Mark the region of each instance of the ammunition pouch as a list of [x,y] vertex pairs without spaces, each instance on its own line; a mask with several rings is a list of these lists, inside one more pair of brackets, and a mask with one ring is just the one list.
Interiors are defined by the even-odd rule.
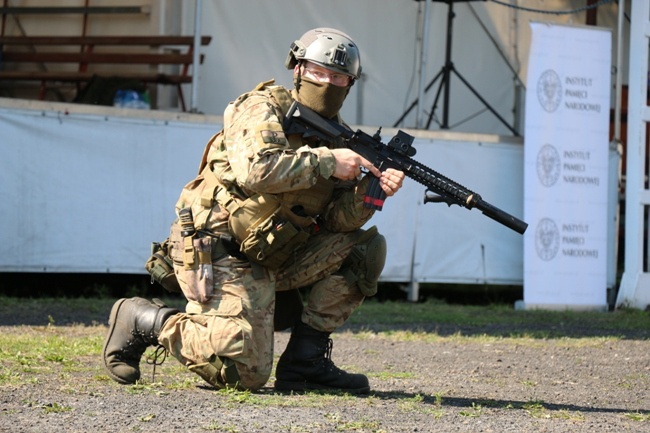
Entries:
[[292,215],[282,207],[280,202],[275,196],[267,194],[256,194],[242,202],[232,199],[226,201],[225,206],[230,213],[228,225],[231,233],[240,244],[240,251],[252,262],[273,270],[278,269],[291,257],[295,250],[309,238],[309,232],[302,228],[313,222],[312,218],[304,218],[296,215]]
[[151,255],[145,264],[145,268],[151,276],[152,280],[160,284],[163,288],[172,293],[179,293],[182,291],[174,272],[173,263],[169,250],[170,246],[169,239],[166,239],[163,243],[153,242],[151,248]]
[[277,214],[273,214],[254,229],[250,233],[241,243],[241,251],[253,262],[272,270],[280,268],[291,256],[297,248],[305,242],[309,237],[309,233],[297,227],[289,221],[279,218]]

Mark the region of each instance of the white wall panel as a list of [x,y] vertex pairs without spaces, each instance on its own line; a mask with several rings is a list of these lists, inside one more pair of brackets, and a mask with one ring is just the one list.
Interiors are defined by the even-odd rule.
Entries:
[[143,273],[151,242],[164,240],[174,217],[174,206],[183,185],[195,176],[205,143],[221,127],[198,115],[199,122],[176,120],[171,115],[157,116],[150,112],[149,118],[139,111],[108,108],[96,109],[94,114],[74,113],[75,107],[64,104],[45,104],[43,109],[21,109],[3,108],[0,101],[0,222],[0,271],[118,273]]
[[[38,272],[143,273],[151,242],[164,239],[174,215],[173,208],[183,185],[195,176],[205,143],[222,125],[216,116],[180,115],[110,108],[34,102],[27,103],[0,98],[0,222],[0,271]],[[385,208],[372,221],[388,239],[389,251],[383,281],[429,281],[513,283],[521,281],[521,236],[473,210],[439,204],[423,204],[424,187],[408,178],[399,194],[387,200]],[[417,160],[481,194],[486,201],[516,216],[520,216],[522,207],[522,147],[515,139],[501,144],[498,136],[414,131],[408,131],[416,136]],[[396,131],[388,128],[382,135],[386,142]]]

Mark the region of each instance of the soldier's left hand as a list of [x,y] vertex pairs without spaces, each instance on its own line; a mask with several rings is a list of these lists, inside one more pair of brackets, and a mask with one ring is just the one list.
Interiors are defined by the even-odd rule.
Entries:
[[403,172],[392,168],[389,168],[382,172],[379,181],[381,187],[388,197],[393,196],[402,186],[405,175]]

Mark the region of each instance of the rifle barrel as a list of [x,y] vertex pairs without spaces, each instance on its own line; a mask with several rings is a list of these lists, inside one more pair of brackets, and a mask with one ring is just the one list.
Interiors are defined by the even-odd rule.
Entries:
[[[376,165],[381,164],[386,168],[392,167],[403,171],[407,176],[425,186],[432,192],[441,196],[440,200],[427,200],[425,195],[425,201],[443,201],[449,205],[454,204],[471,209],[475,207],[482,211],[484,215],[521,234],[525,232],[528,224],[481,199],[479,195],[421,163],[411,158],[415,153],[415,149],[410,146],[414,138],[400,130],[388,146],[378,138],[369,135],[360,130],[355,132],[344,126],[325,118],[294,100],[283,122],[286,134],[301,134],[305,137],[315,136],[327,140],[340,138],[347,142],[350,148]],[[377,210],[381,210],[385,196],[377,181],[365,199],[364,205]]]
[[483,214],[496,221],[506,226],[520,234],[524,234],[528,226],[528,224],[517,218],[479,198],[473,206],[482,211]]

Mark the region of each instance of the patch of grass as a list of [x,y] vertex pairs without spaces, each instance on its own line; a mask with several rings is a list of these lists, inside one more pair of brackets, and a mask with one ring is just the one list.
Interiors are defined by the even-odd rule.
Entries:
[[60,413],[65,412],[72,411],[72,407],[68,406],[64,406],[59,404],[55,402],[51,403],[49,403],[42,406],[44,412],[47,413]]
[[10,385],[19,383],[22,381],[22,377],[21,373],[14,369],[2,366],[0,369],[0,386],[5,385]]
[[448,335],[441,335],[435,332],[404,330],[387,330],[375,332],[367,331],[354,332],[352,335],[356,338],[363,340],[374,338],[384,338],[392,341],[422,343],[444,343],[453,342],[460,345],[464,344],[505,345],[517,345],[535,348],[536,347],[542,348],[549,344],[553,344],[559,347],[568,348],[603,347],[609,342],[621,340],[617,337],[566,337],[554,338],[551,343],[546,339],[530,336],[511,336],[491,335],[483,333],[464,335],[460,332],[456,332]]
[[381,424],[380,421],[374,420],[370,420],[365,418],[358,420],[341,422],[336,428],[337,431],[361,431],[380,432],[379,428]]
[[335,431],[366,431],[376,433],[382,433],[385,431],[380,429],[380,421],[363,418],[356,420],[344,420],[342,415],[337,412],[333,413],[327,413],[323,415],[330,423],[335,424]]
[[408,325],[410,329],[417,329],[418,324],[427,325],[429,329],[432,324],[468,327],[499,327],[512,330],[524,329],[524,331],[510,331],[504,336],[517,337],[547,338],[561,336],[563,330],[582,329],[587,325],[591,328],[604,330],[612,334],[629,331],[647,331],[650,327],[650,315],[646,312],[636,309],[622,309],[610,312],[526,310],[517,312],[512,305],[500,304],[481,306],[448,304],[437,300],[430,300],[420,303],[396,302],[379,302],[370,300],[363,303],[359,309],[351,316],[348,322],[352,325],[361,326],[384,325]]
[[[0,317],[25,318],[23,324],[43,326],[59,326],[83,323],[73,321],[81,321],[86,325],[106,325],[110,311],[117,298],[105,297],[78,297],[74,298],[66,297],[23,298],[0,296]],[[179,297],[163,297],[162,299],[168,306],[183,309],[186,302]],[[0,318],[0,325],[6,325],[9,323],[3,323]],[[138,294],[129,294],[127,297]]]
[[638,372],[634,372],[636,373],[631,373],[624,376],[618,386],[626,389],[630,389],[641,388],[646,389],[650,384],[650,374],[646,373]]
[[522,408],[531,416],[534,418],[551,418],[550,414],[548,413],[545,406],[543,402],[539,401],[530,401],[532,402],[525,403]]
[[481,404],[474,402],[472,402],[472,406],[471,410],[463,410],[459,412],[459,415],[466,417],[480,417],[484,412],[484,408]]
[[[483,327],[490,329],[499,328],[499,336],[518,338],[537,338],[541,339],[562,337],[573,330],[589,328],[601,330],[611,337],[624,335],[628,332],[647,332],[650,327],[650,314],[642,310],[625,308],[610,312],[527,310],[518,312],[511,304],[494,304],[485,306],[448,304],[440,300],[430,299],[425,302],[413,303],[403,301],[387,302],[379,302],[371,297],[361,305],[350,318],[348,323],[356,328],[379,326],[388,327],[392,326],[401,327],[407,326],[411,330],[417,332],[419,326],[430,331],[434,326]],[[49,325],[54,328],[70,320],[64,312],[71,311],[83,311],[98,319],[96,323],[105,325],[112,305],[116,299],[105,298],[21,298],[0,296],[0,315],[34,317],[40,316],[42,325]],[[184,301],[176,297],[166,297],[162,300],[171,307],[184,308]],[[497,335],[495,331],[490,331],[491,335]]]
[[201,429],[208,431],[212,431],[230,433],[239,433],[240,431],[236,425],[228,423],[229,424],[222,424],[216,421],[211,421],[210,423],[204,426],[201,426]]
[[552,418],[557,419],[561,419],[573,421],[584,421],[586,418],[584,414],[578,411],[561,410],[552,414]]
[[377,378],[381,380],[398,379],[410,379],[415,378],[415,374],[408,372],[398,372],[382,371],[382,372],[371,374],[368,376]]
[[7,385],[14,385],[34,378],[38,379],[39,375],[48,374],[59,367],[69,370],[77,370],[87,368],[82,366],[81,359],[88,356],[94,356],[99,353],[102,343],[102,336],[97,328],[78,327],[60,328],[49,326],[45,327],[19,327],[15,328],[5,327],[0,335],[0,386]]
[[148,414],[138,418],[140,422],[149,422],[155,419],[157,415],[153,414]]
[[166,385],[168,389],[173,390],[178,390],[193,389],[197,387],[197,385],[204,383],[202,379],[197,376],[193,375],[182,375],[178,375],[173,378],[177,379],[172,381]]
[[148,383],[142,380],[140,380],[132,385],[123,388],[125,392],[131,395],[138,395],[147,393],[159,396],[164,396],[169,394],[169,391],[164,383],[160,382],[156,382]]
[[435,400],[435,404],[433,406],[426,402],[424,396],[420,394],[416,394],[411,398],[407,398],[403,399],[398,402],[398,409],[403,412],[423,413],[435,419],[440,419],[446,414],[442,407],[442,394],[437,394],[434,396]]
[[625,413],[624,416],[629,419],[633,421],[642,422],[650,421],[650,413],[645,412],[647,413],[639,412],[635,412]]

